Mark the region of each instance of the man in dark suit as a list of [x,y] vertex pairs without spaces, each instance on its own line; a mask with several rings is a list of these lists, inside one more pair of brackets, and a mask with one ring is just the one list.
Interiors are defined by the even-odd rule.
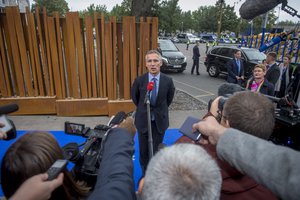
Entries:
[[278,80],[279,80],[280,74],[280,69],[278,65],[277,65],[275,61],[276,61],[277,54],[274,52],[269,52],[267,55],[266,61],[268,65],[267,66],[267,72],[265,76],[266,79],[275,86]]
[[196,71],[197,75],[200,75],[199,70],[199,60],[200,56],[199,49],[199,41],[197,41],[195,46],[193,48],[193,64],[191,72],[192,75],[196,66]]
[[243,62],[241,59],[241,51],[239,50],[235,50],[234,54],[234,58],[232,60],[228,61],[226,65],[227,67],[228,74],[227,78],[227,82],[232,83],[238,84],[241,85],[243,80],[244,80],[244,69]]
[[153,153],[157,152],[158,146],[163,140],[164,134],[169,125],[169,117],[168,108],[173,100],[175,89],[172,79],[164,74],[160,73],[160,68],[162,64],[162,59],[160,54],[155,50],[151,50],[146,53],[146,66],[149,72],[141,76],[137,77],[133,84],[131,93],[133,101],[137,108],[135,118],[135,124],[138,131],[139,142],[140,158],[140,162],[143,174],[144,176],[146,169],[147,165],[149,161],[148,138],[147,110],[147,106],[144,102],[145,96],[147,92],[147,86],[150,81],[154,82],[154,86],[152,91],[150,95],[151,109],[151,122],[153,142]]

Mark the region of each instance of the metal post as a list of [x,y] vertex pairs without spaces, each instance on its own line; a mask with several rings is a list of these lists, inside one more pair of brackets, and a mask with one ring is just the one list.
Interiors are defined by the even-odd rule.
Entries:
[[268,11],[266,14],[265,12],[263,24],[262,27],[263,25],[262,30],[262,34],[260,47],[261,46],[264,44],[264,39],[266,28],[267,23],[268,19]]

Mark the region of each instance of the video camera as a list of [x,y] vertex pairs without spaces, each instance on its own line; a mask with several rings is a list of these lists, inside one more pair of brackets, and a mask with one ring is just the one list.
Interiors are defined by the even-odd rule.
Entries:
[[125,119],[127,115],[123,112],[119,112],[116,116],[112,117],[107,126],[102,124],[98,125],[93,129],[87,127],[83,124],[67,122],[65,122],[65,133],[80,136],[88,138],[83,144],[79,145],[76,143],[69,143],[63,147],[65,158],[75,164],[71,171],[75,180],[78,181],[84,181],[87,185],[93,189],[96,183],[97,179],[98,171],[100,167],[102,157],[103,145],[110,130],[114,125],[118,125]]
[[17,104],[7,104],[9,105],[1,106],[0,107],[0,123],[4,125],[4,127],[0,128],[1,131],[5,133],[7,137],[3,140],[10,140],[16,138],[16,128],[12,120],[11,120],[6,117],[6,113],[7,114],[17,111],[19,108]]

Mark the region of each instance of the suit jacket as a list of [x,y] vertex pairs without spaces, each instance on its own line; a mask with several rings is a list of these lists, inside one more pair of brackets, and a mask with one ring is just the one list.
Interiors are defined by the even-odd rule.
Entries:
[[[274,86],[273,84],[268,82],[269,81],[265,79],[259,91],[257,91],[263,94],[269,95],[270,96],[274,96]],[[252,79],[248,80],[247,84],[246,88],[247,86],[247,89],[251,90],[251,85],[254,79],[255,78],[250,78]]]
[[276,63],[274,64],[268,69],[266,74],[265,77],[267,80],[275,86],[280,76],[280,69],[279,67]]
[[[168,127],[169,125],[169,116],[168,109],[173,99],[175,91],[175,87],[171,78],[162,73],[160,73],[159,87],[155,106],[151,106],[151,112],[154,113],[156,125],[159,132],[163,134]],[[131,93],[133,102],[136,106],[135,124],[138,131],[144,133],[148,131],[147,122],[147,107],[144,102],[145,96],[147,92],[147,86],[149,81],[148,78],[148,73],[145,74],[136,78],[132,87]]]
[[126,129],[120,128],[114,128],[110,130],[110,131],[104,144],[102,158],[100,167],[97,178],[97,182],[95,186],[94,190],[89,197],[88,200],[121,200],[134,200],[136,199],[134,183],[133,176],[133,163],[132,158],[134,151],[134,144],[133,139],[131,135]]
[[294,200],[298,200],[300,196],[299,184],[300,176],[300,154],[299,152],[286,147],[274,144],[234,129],[229,128],[225,131],[223,135],[219,140],[217,144],[217,153],[218,157],[226,161],[240,171],[247,174],[259,183],[270,189],[275,194],[283,199]]
[[244,76],[244,67],[242,59],[240,59],[240,73],[238,73],[238,66],[236,62],[235,58],[233,59],[228,61],[226,65],[228,74],[227,79],[228,82],[231,83],[238,83],[238,79],[237,81],[236,76]]
[[193,60],[199,60],[200,55],[199,48],[196,44],[193,48]]

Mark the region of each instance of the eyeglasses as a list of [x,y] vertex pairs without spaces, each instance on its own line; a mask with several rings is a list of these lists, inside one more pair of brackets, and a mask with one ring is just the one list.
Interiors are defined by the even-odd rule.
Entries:
[[148,63],[153,63],[151,62],[157,63],[161,61],[157,59],[150,59],[145,61]]

